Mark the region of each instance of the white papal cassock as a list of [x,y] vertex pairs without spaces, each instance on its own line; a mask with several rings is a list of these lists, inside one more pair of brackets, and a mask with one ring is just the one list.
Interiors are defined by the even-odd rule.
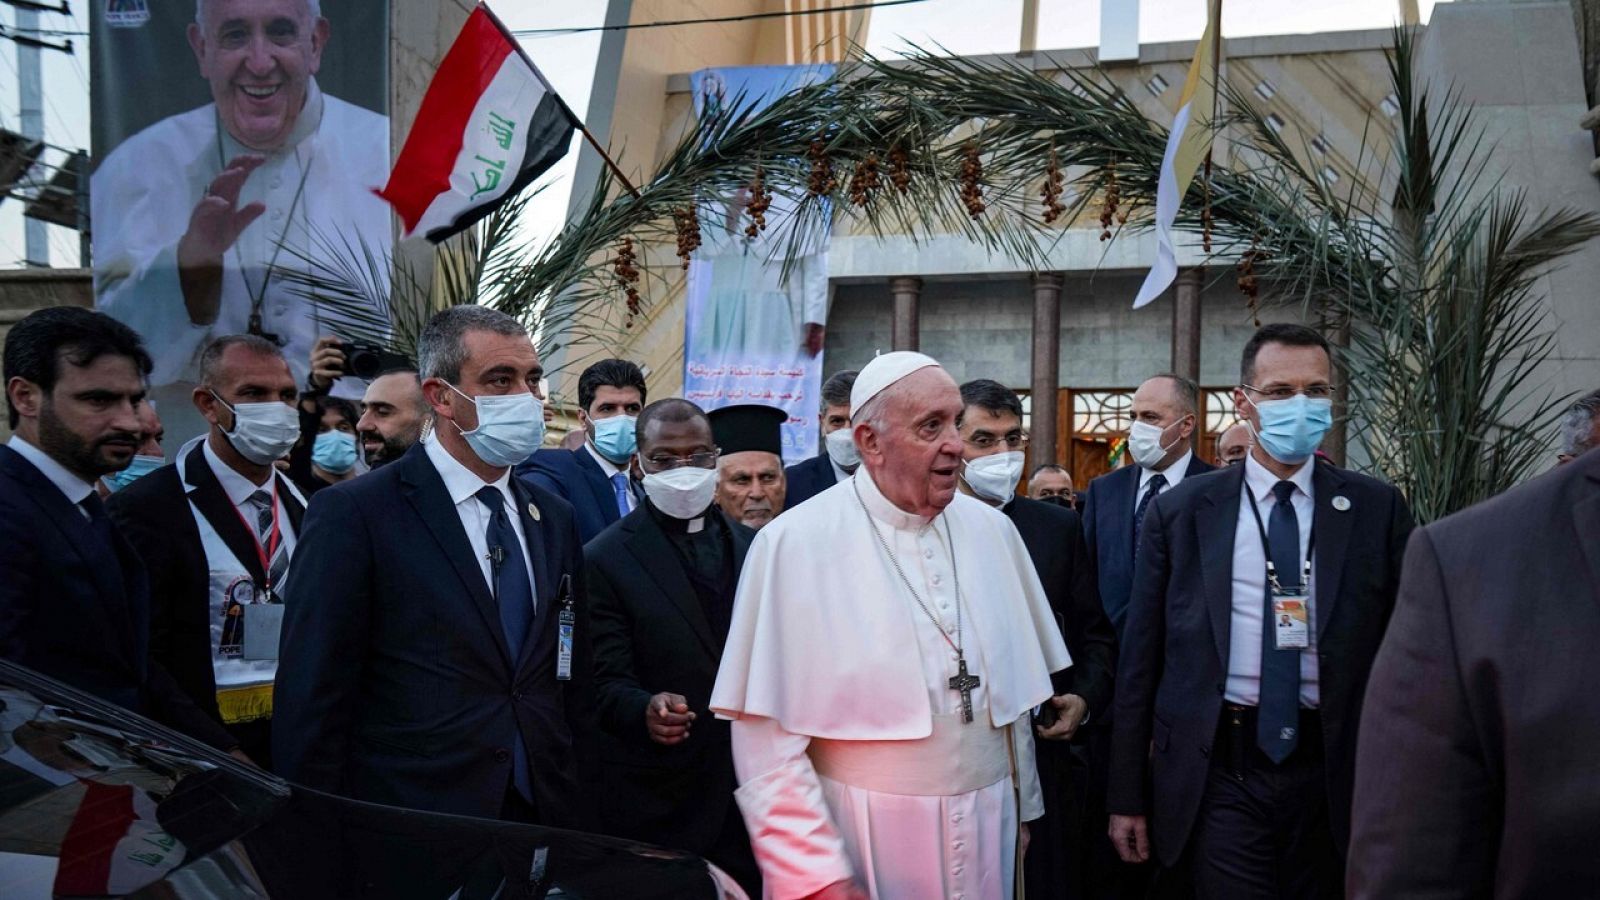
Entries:
[[[882,495],[865,470],[788,512],[758,533],[743,569],[730,633],[710,705],[715,714],[732,720],[733,753],[740,786],[736,792],[770,898],[801,897],[842,879],[854,878],[876,898],[1005,898],[1012,892],[1017,824],[1043,814],[1028,713],[1051,696],[1049,674],[1071,663],[1025,547],[1008,518],[986,505],[962,495],[932,520],[901,511]],[[957,582],[962,600],[961,640],[969,670],[983,681],[972,694],[975,722],[960,723],[961,697],[947,683],[957,672],[957,656],[908,592],[870,529],[867,511],[913,586],[955,637]],[[1006,731],[1013,734],[1022,807],[1015,801]]]

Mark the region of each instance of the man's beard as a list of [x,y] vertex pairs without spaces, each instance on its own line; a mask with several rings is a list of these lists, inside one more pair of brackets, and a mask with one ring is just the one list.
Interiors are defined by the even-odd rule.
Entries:
[[132,451],[125,462],[112,461],[103,451],[107,445],[126,442],[130,447],[136,448],[139,442],[139,435],[126,432],[114,432],[93,442],[86,441],[66,426],[54,413],[52,404],[47,402],[41,406],[39,418],[39,448],[52,458],[60,462],[70,471],[91,481],[102,476],[123,470],[132,459]]
[[363,441],[370,437],[376,437],[381,443],[381,447],[376,457],[370,457],[367,461],[370,468],[378,468],[402,457],[416,441],[406,441],[400,438],[386,437],[380,434],[370,433],[363,435]]

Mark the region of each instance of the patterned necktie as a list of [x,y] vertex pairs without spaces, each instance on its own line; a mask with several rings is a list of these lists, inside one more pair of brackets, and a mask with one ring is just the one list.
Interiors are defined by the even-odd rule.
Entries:
[[1167,484],[1165,476],[1160,473],[1155,473],[1148,483],[1147,491],[1140,500],[1135,510],[1133,530],[1134,544],[1134,552],[1137,556],[1137,553],[1143,520],[1152,501]]
[[272,543],[275,517],[274,500],[273,494],[266,490],[258,490],[249,497],[247,501],[256,510],[255,525],[259,545],[265,550],[270,549],[272,554],[267,567],[268,586],[272,587],[276,593],[281,591],[290,561],[288,551],[280,533],[275,548]]
[[628,475],[619,471],[610,478],[613,488],[619,516],[626,516],[630,512],[629,505],[629,492]]
[[[1282,763],[1296,748],[1298,740],[1300,671],[1301,650],[1281,649],[1276,648],[1272,592],[1270,582],[1266,592],[1262,631],[1263,638],[1257,744],[1274,763]],[[1296,513],[1290,501],[1296,486],[1290,481],[1279,481],[1273,488],[1275,500],[1268,519],[1268,547],[1279,584],[1286,588],[1301,587],[1300,532]]]
[[[523,549],[504,509],[504,496],[496,486],[486,485],[475,494],[492,515],[485,535],[491,558],[492,585],[514,670],[521,658],[521,650],[534,614],[534,599]],[[516,790],[530,803],[534,802],[528,754],[519,728],[514,740],[513,781]]]

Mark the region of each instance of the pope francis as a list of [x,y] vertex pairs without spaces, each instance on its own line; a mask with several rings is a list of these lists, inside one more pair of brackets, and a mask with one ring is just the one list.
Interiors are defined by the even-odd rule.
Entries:
[[[201,77],[208,82],[213,103],[158,121],[116,146],[91,177],[96,295],[100,309],[139,331],[153,351],[152,394],[176,415],[188,408],[198,352],[215,336],[247,332],[267,335],[281,345],[299,381],[304,381],[314,340],[332,330],[281,276],[338,251],[355,259],[363,242],[377,255],[391,245],[389,209],[370,190],[385,180],[388,164],[388,118],[321,92],[315,78],[332,35],[317,0],[199,0],[187,35]],[[168,421],[168,429],[185,436],[185,423]]]
[[742,571],[731,630],[709,707],[731,723],[739,802],[770,897],[993,898],[1013,897],[1027,821],[1043,813],[1033,756],[1030,710],[1052,696],[1049,673],[1071,664],[1022,541],[1007,518],[984,504],[956,492],[962,445],[954,423],[963,406],[956,384],[933,359],[916,353],[896,352],[877,357],[860,372],[851,395],[853,435],[863,463],[854,476],[779,517],[758,534]]

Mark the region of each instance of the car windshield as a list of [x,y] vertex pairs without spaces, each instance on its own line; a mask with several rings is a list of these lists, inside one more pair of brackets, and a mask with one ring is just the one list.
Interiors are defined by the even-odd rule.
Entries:
[[[152,726],[136,716],[122,714],[82,694],[0,662],[0,883],[7,898],[104,896],[133,893],[162,880],[230,843],[289,800],[289,788],[275,779],[220,764],[215,752]],[[226,853],[207,861],[207,868],[227,864]]]

